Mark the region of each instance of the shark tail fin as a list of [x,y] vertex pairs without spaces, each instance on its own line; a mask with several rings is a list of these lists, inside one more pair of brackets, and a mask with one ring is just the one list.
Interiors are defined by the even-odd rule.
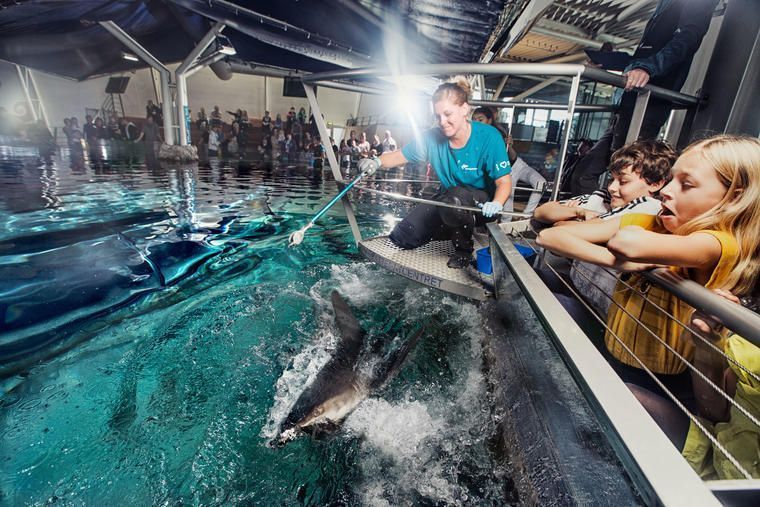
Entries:
[[370,386],[371,389],[376,389],[380,387],[385,383],[393,378],[400,371],[401,367],[411,351],[415,348],[426,328],[422,327],[398,349],[391,354],[388,362],[382,374],[373,379]]

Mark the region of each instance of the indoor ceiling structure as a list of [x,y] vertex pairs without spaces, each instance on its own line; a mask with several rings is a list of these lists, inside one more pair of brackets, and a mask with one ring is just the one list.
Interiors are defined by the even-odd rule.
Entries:
[[240,60],[308,72],[385,64],[388,41],[393,43],[391,58],[402,55],[412,62],[471,62],[477,60],[488,37],[508,2],[500,0],[459,0],[444,2],[429,0],[325,0],[235,1],[213,0],[0,0],[0,59],[77,80],[146,66],[142,62],[131,63],[122,59],[123,46],[97,22],[112,20],[162,62],[181,62],[216,20],[228,25],[224,33],[233,42]]
[[[53,74],[79,80],[146,67],[145,63],[123,60],[124,46],[98,23],[112,20],[163,63],[180,62],[216,21],[227,25],[224,32],[238,52],[233,58],[239,62],[309,72],[361,67],[419,63],[500,62],[579,62],[585,59],[584,49],[600,47],[603,42],[611,42],[616,49],[633,50],[658,1],[654,0],[283,0],[23,0],[0,0],[0,59]],[[518,90],[521,80],[511,80],[509,87]],[[497,87],[489,81],[486,87]]]

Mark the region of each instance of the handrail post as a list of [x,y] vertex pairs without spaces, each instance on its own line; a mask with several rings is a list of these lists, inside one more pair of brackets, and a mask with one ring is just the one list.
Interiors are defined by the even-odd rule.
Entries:
[[555,173],[554,184],[551,195],[550,200],[555,201],[558,199],[562,179],[561,179],[565,162],[567,158],[567,149],[569,142],[576,105],[577,97],[579,89],[581,74],[579,73],[573,77],[570,93],[568,98],[567,119],[563,135],[560,159],[557,169]]
[[638,139],[651,93],[650,91],[642,89],[638,91],[635,104],[625,141],[626,146],[627,145],[634,142]]
[[[312,114],[317,126],[323,145],[325,145],[325,152],[335,180],[337,185],[343,181],[339,164],[332,149],[330,138],[324,119],[316,99],[315,86],[309,83],[303,82],[303,86],[309,103],[312,110]],[[361,234],[355,216],[353,209],[347,195],[344,195],[341,200],[357,246],[362,240]]]

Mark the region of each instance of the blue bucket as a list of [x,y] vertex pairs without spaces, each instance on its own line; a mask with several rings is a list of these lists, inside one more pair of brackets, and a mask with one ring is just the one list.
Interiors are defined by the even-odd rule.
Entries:
[[482,273],[487,274],[492,274],[492,261],[490,253],[490,248],[486,247],[488,248],[483,248],[476,251],[476,260],[477,270]]

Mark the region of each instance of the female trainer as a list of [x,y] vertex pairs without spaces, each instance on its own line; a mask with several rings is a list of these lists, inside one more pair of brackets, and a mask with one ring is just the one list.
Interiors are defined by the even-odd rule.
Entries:
[[468,207],[482,206],[482,214],[424,204],[416,206],[391,232],[390,240],[402,249],[414,249],[434,239],[451,239],[455,250],[448,262],[449,268],[463,268],[471,262],[473,248],[472,233],[475,226],[493,220],[511,194],[511,169],[502,136],[496,128],[482,123],[470,122],[469,84],[465,77],[459,76],[439,86],[432,98],[437,127],[426,131],[421,138],[406,145],[399,151],[384,153],[378,158],[363,159],[359,164],[359,171],[371,173],[380,167],[391,168],[410,162],[429,162],[436,172],[442,186],[432,200]]

